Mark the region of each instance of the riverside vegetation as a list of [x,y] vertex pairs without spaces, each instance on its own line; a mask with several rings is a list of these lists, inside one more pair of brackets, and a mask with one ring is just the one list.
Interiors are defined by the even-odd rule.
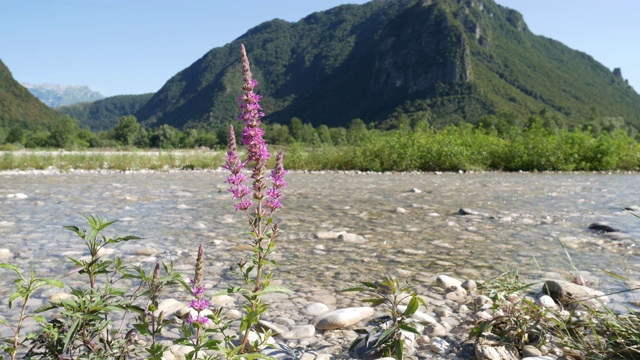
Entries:
[[[22,301],[17,325],[1,320],[15,334],[3,347],[12,360],[18,357],[71,359],[142,358],[161,359],[170,346],[160,340],[163,328],[178,327],[182,336],[173,343],[187,347],[185,358],[247,358],[268,357],[260,351],[270,343],[271,331],[257,332],[259,319],[270,308],[263,302],[264,294],[289,291],[273,280],[270,268],[279,265],[268,256],[274,252],[279,232],[278,224],[274,222],[274,215],[281,207],[282,191],[285,186],[284,154],[279,152],[270,175],[271,188],[267,188],[265,174],[270,155],[260,125],[260,97],[252,91],[257,84],[252,78],[243,47],[243,92],[240,103],[244,125],[241,136],[246,150],[246,160],[241,160],[235,142],[236,134],[231,126],[228,137],[229,148],[223,167],[231,173],[227,180],[238,211],[245,214],[249,225],[248,239],[253,254],[249,260],[240,260],[237,265],[238,274],[246,286],[221,289],[219,294],[228,295],[238,294],[243,298],[242,315],[238,328],[203,296],[205,287],[204,247],[200,245],[195,263],[194,276],[187,281],[173,270],[173,264],[156,264],[153,270],[123,264],[119,258],[105,259],[100,254],[106,247],[127,241],[142,241],[137,236],[109,237],[102,233],[113,223],[95,215],[85,214],[88,230],[73,226],[66,227],[85,243],[89,251],[89,257],[72,259],[78,274],[87,276],[87,288],[72,288],[70,296],[46,304],[34,314],[25,313],[26,305],[35,291],[45,286],[64,286],[58,279],[41,278],[32,272],[26,276],[15,266],[6,263],[0,266],[17,273],[16,288],[9,301],[11,308],[16,301]],[[479,321],[468,337],[478,343],[495,333],[499,345],[515,349],[516,353],[524,353],[525,346],[544,347],[547,341],[560,342],[575,352],[566,351],[566,355],[606,358],[617,357],[637,358],[640,353],[640,322],[637,313],[618,315],[607,309],[590,308],[576,320],[576,312],[548,317],[549,312],[526,296],[512,297],[531,287],[511,274],[481,285],[479,289],[491,299],[492,318]],[[379,282],[366,282],[350,290],[362,291],[374,296],[367,301],[373,306],[384,306],[390,315],[367,330],[354,343],[354,348],[364,345],[366,357],[389,356],[403,358],[410,334],[420,334],[418,311],[425,304],[409,285],[393,278],[387,277]],[[182,319],[165,317],[159,309],[159,299],[172,286],[183,286],[192,296],[188,311]],[[25,335],[20,333],[24,322],[29,316],[40,325],[40,331]],[[253,186],[244,185],[249,178],[243,170],[247,166]]]
[[[265,139],[271,144],[286,149],[288,155],[284,164],[288,169],[386,171],[476,171],[487,170],[510,171],[581,171],[625,170],[636,171],[640,169],[640,144],[633,133],[622,129],[600,130],[593,128],[568,130],[554,127],[546,120],[538,116],[532,117],[523,127],[514,119],[488,118],[476,125],[464,124],[436,129],[418,117],[412,118],[401,117],[390,131],[372,128],[356,118],[348,128],[329,128],[323,125],[317,128],[294,119],[290,125],[269,124],[265,126]],[[19,169],[46,169],[52,167],[65,171],[71,169],[101,169],[126,170],[153,169],[215,169],[223,165],[223,157],[214,151],[192,150],[171,151],[174,149],[192,149],[197,145],[219,150],[219,141],[228,141],[228,133],[223,136],[195,131],[183,133],[166,125],[153,131],[152,137],[146,136],[133,117],[125,117],[110,133],[93,135],[86,130],[81,130],[96,146],[111,145],[130,151],[24,152],[6,151],[0,155],[0,170]],[[4,145],[5,150],[22,149],[22,142]],[[152,157],[144,150],[150,145],[160,148]],[[78,139],[70,138],[68,144],[78,144]],[[140,143],[141,136],[152,142]]]

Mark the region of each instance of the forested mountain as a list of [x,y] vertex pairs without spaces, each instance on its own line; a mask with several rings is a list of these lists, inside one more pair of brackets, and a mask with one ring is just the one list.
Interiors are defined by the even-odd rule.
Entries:
[[63,117],[45,105],[14,79],[11,73],[4,63],[0,60],[0,134],[12,128],[18,128],[31,130],[35,130],[43,128],[48,128],[54,123]]
[[239,57],[240,43],[245,44],[259,85],[256,91],[264,96],[262,103],[269,121],[287,123],[294,116],[312,124],[343,125],[357,117],[367,122],[382,121],[395,114],[420,112],[436,126],[463,121],[475,122],[486,114],[509,113],[528,116],[542,112],[574,124],[583,121],[594,111],[604,117],[613,117],[640,128],[640,96],[621,78],[619,69],[615,73],[586,54],[569,48],[557,41],[531,33],[519,12],[497,5],[493,0],[375,0],[362,5],[344,5],[322,12],[314,13],[295,23],[276,19],[256,26],[231,43],[212,50],[169,80],[136,114],[139,120],[153,126],[167,124],[181,128],[207,126],[216,127],[237,117],[236,99],[241,81]]
[[66,85],[44,84],[37,85],[26,83],[21,83],[26,88],[41,101],[51,108],[62,106],[70,105],[83,102],[89,102],[105,98],[104,96],[98,92],[92,91],[88,86],[72,86]]
[[80,127],[87,127],[93,131],[108,130],[114,127],[121,117],[135,114],[154,94],[149,92],[148,94],[132,95],[121,95],[106,98],[92,102],[81,103],[57,108],[56,109],[60,114],[67,115],[78,120]]

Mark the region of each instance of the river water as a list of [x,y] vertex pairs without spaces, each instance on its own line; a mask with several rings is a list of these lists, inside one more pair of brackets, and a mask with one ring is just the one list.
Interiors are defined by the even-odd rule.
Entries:
[[[607,292],[619,291],[632,284],[607,275],[606,271],[613,271],[640,283],[640,220],[621,209],[640,205],[639,174],[552,173],[548,174],[514,173],[382,173],[319,173],[295,172],[287,175],[284,206],[277,218],[283,232],[274,258],[281,264],[274,275],[295,291],[313,288],[338,289],[358,281],[377,280],[385,273],[405,278],[419,288],[433,282],[436,275],[446,274],[463,279],[483,280],[496,276],[506,269],[517,268],[523,279],[535,281],[548,277],[565,278],[571,269],[561,242],[566,247],[575,266],[593,286]],[[0,173],[0,248],[8,249],[12,256],[0,260],[28,269],[31,263],[37,274],[73,282],[74,276],[62,277],[73,268],[67,257],[80,257],[88,253],[80,240],[63,225],[83,225],[82,213],[95,213],[118,222],[107,231],[107,236],[136,235],[145,239],[114,245],[115,253],[129,262],[140,263],[150,269],[156,261],[173,261],[177,268],[190,274],[199,242],[205,245],[208,284],[224,286],[232,277],[229,270],[245,253],[236,246],[246,241],[242,234],[248,228],[242,214],[233,212],[233,203],[224,183],[226,173],[219,171],[196,172],[176,171],[172,172],[83,172],[61,173],[10,172]],[[621,240],[611,240],[587,228],[594,222],[606,222],[629,236]],[[7,270],[1,270],[0,285],[1,307],[5,306],[13,277]],[[625,305],[640,301],[640,294],[627,292],[614,296],[614,300]],[[354,236],[339,238],[326,233],[342,231]],[[478,211],[476,215],[459,215],[460,208]],[[46,298],[52,291],[46,291],[38,296]]]

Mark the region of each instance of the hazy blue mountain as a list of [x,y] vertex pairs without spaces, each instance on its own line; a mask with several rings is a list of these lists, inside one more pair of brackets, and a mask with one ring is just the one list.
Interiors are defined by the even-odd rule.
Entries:
[[88,86],[76,86],[64,85],[46,84],[35,85],[27,83],[21,83],[26,88],[41,101],[48,106],[53,108],[61,106],[69,105],[84,102],[89,102],[102,99],[105,97],[98,92],[94,92]]

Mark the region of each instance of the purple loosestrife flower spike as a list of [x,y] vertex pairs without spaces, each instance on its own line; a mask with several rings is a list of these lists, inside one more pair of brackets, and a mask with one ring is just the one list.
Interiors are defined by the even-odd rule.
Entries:
[[267,193],[267,198],[265,202],[266,206],[273,212],[277,210],[282,207],[280,200],[283,196],[281,190],[286,187],[286,183],[284,179],[284,175],[288,172],[284,168],[283,164],[284,158],[284,152],[279,152],[276,158],[276,163],[274,168],[272,169],[270,177],[272,183],[272,187]]
[[257,85],[257,81],[252,76],[249,62],[244,45],[241,45],[243,84],[242,88],[243,92],[239,97],[239,107],[241,110],[241,114],[238,119],[245,124],[242,134],[242,141],[247,151],[247,162],[251,163],[253,186],[253,196],[255,200],[262,202],[265,196],[264,191],[266,187],[264,179],[264,174],[267,161],[270,156],[267,145],[263,138],[264,130],[260,128],[261,122],[261,117],[265,116],[261,111],[259,103],[261,96],[254,93],[254,89]]
[[251,200],[242,199],[252,191],[243,183],[248,177],[240,171],[244,168],[244,163],[241,161],[237,151],[235,132],[233,126],[230,126],[228,141],[228,146],[227,159],[223,168],[227,170],[231,173],[225,181],[230,184],[229,192],[232,194],[234,199],[241,199],[240,203],[236,204],[236,210],[247,210],[252,204]]

